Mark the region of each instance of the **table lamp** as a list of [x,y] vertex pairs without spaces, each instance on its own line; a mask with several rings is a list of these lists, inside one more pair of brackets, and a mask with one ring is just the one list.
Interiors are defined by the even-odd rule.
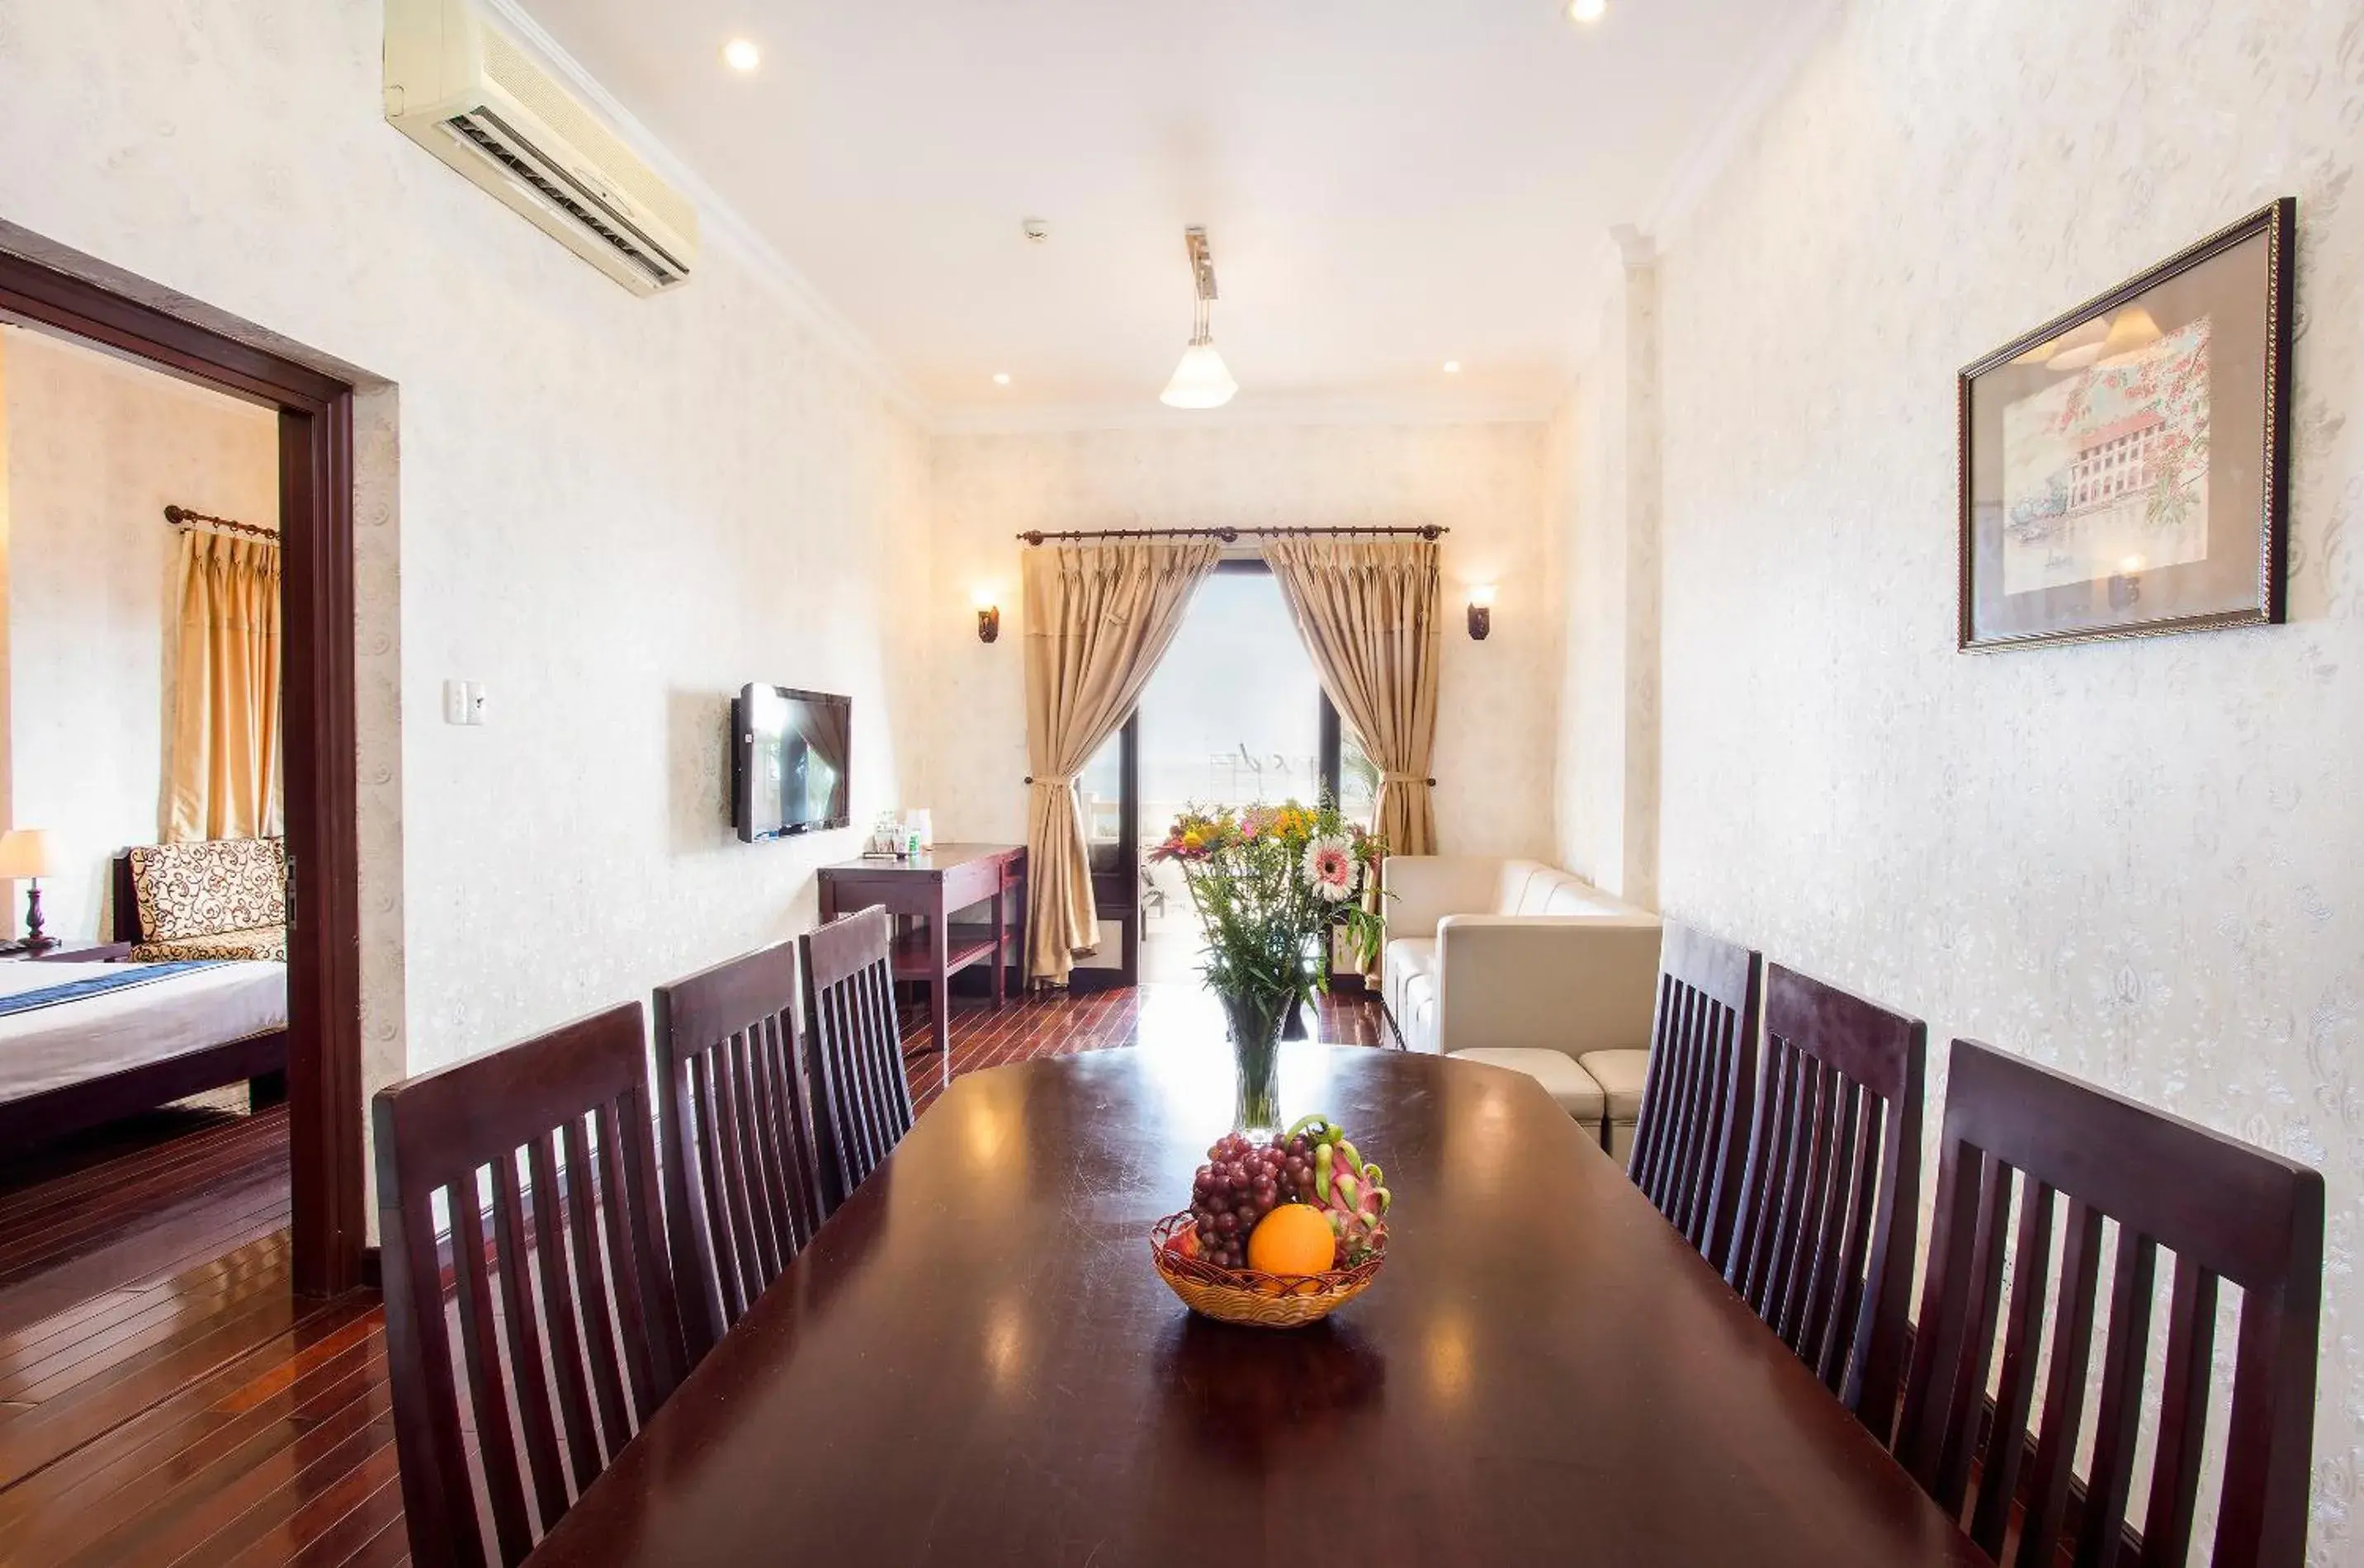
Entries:
[[57,873],[61,861],[47,830],[21,828],[0,833],[0,879],[23,879],[30,882],[24,939],[2,951],[37,955],[61,944],[45,935],[39,878]]

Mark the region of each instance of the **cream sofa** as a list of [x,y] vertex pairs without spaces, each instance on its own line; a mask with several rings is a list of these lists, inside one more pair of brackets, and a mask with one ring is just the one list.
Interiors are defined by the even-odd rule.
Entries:
[[1659,954],[1660,919],[1566,873],[1532,861],[1456,856],[1388,857],[1381,869],[1388,926],[1381,976],[1384,1005],[1405,1048],[1508,1067],[1533,1077],[1621,1160],[1630,1145],[1646,1066]]

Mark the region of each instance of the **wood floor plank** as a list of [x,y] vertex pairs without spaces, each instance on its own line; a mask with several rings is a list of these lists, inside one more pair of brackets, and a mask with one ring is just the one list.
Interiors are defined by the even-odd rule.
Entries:
[[114,1530],[117,1542],[151,1539],[286,1449],[307,1431],[358,1403],[384,1396],[386,1373],[381,1342],[374,1355],[357,1350],[267,1408],[240,1416],[211,1409],[191,1412],[143,1447],[28,1509],[25,1528],[43,1543],[51,1561],[65,1561]]
[[[288,1418],[335,1379],[361,1368],[383,1367],[383,1318],[373,1299],[358,1292],[343,1304],[353,1318],[309,1348],[288,1340],[261,1348],[245,1361],[159,1405],[0,1495],[0,1534],[34,1527],[45,1517],[87,1509],[108,1512],[141,1507],[144,1498],[173,1485],[270,1420]],[[222,1408],[259,1380],[273,1376],[281,1364],[325,1348],[335,1351],[273,1401],[235,1411]]]

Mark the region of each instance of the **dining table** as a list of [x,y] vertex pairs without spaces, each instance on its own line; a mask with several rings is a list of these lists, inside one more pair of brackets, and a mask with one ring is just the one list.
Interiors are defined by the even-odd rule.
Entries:
[[1491,1066],[1373,1048],[1289,1044],[1280,1070],[1285,1114],[1322,1113],[1344,1126],[1391,1189],[1386,1262],[1369,1288],[1320,1324],[1287,1330],[1230,1326],[1191,1315],[1155,1273],[1148,1233],[1161,1217],[1188,1207],[1195,1170],[1232,1124],[1232,1069],[1220,1037],[1200,1044],[1104,1051],[982,1071],[958,1078],[533,1551],[536,1568],[742,1568],[748,1564],[1381,1565],[1974,1565],[1988,1560],[1533,1079]]

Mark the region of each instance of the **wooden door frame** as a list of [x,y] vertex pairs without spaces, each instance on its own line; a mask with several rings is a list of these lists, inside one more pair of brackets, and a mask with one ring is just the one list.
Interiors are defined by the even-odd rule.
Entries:
[[364,1242],[354,662],[353,503],[353,385],[288,359],[164,312],[123,294],[7,251],[0,251],[0,312],[112,350],[176,377],[278,408],[283,565],[283,781],[290,885],[289,1066],[293,1277],[297,1292],[331,1295],[361,1284]]

